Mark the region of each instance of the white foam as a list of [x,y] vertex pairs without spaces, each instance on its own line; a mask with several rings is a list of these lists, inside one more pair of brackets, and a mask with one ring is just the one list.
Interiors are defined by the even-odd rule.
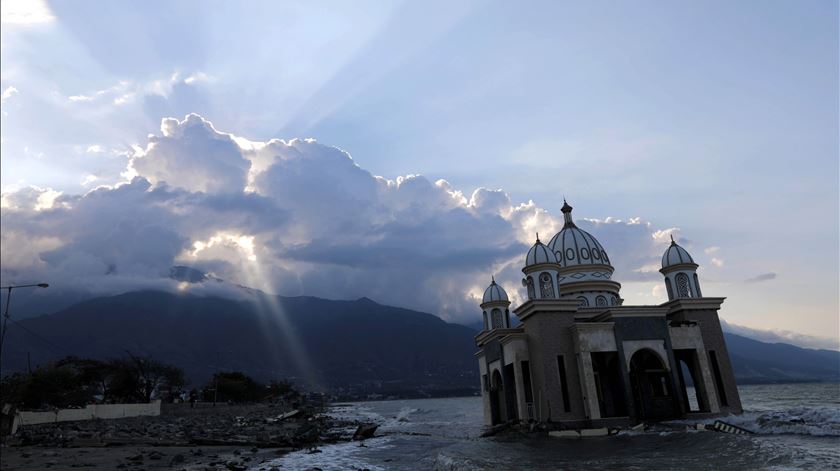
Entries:
[[[353,469],[368,469],[372,471],[384,471],[384,468],[368,462],[360,454],[365,451],[365,447],[360,447],[360,442],[349,442],[332,445],[327,445],[319,448],[320,452],[311,454],[304,450],[291,453],[266,463],[262,463],[252,469],[263,469],[276,466],[284,470],[301,471],[319,468],[325,471],[341,471]],[[365,446],[370,447],[387,448],[390,439],[386,437],[376,437],[365,441]]]
[[840,409],[823,407],[819,408],[807,407],[802,407],[778,411],[748,411],[741,415],[727,417],[727,422],[759,434],[788,434],[822,436],[840,436]]
[[[725,422],[745,429],[760,435],[777,435],[784,434],[822,436],[840,436],[840,408],[824,407],[800,407],[777,411],[746,411],[740,415],[731,415],[718,419]],[[688,424],[699,423],[710,424],[717,420],[713,418],[700,421],[683,420],[671,422]]]

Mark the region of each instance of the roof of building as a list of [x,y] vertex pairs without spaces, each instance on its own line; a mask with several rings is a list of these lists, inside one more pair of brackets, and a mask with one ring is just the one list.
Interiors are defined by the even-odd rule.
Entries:
[[564,200],[564,204],[561,210],[564,215],[564,227],[550,241],[547,245],[554,253],[558,262],[564,267],[592,264],[610,264],[609,258],[603,247],[592,235],[576,226],[572,219],[571,213],[573,208]]
[[695,263],[689,253],[675,242],[672,234],[671,239],[671,243],[663,255],[661,264],[663,269],[674,265],[685,263],[695,264]]
[[539,237],[537,233],[537,238],[535,243],[527,253],[525,267],[539,264],[550,263],[557,263],[557,259],[553,251],[539,240]]
[[482,303],[485,303],[497,301],[509,301],[508,295],[503,288],[496,283],[494,278],[492,278],[491,284],[485,291],[483,297]]

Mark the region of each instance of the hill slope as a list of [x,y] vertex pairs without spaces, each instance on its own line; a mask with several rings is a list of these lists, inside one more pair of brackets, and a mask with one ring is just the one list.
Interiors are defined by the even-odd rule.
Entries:
[[736,378],[740,384],[754,383],[797,381],[840,381],[840,351],[806,349],[783,343],[766,343],[731,333],[724,333]]
[[335,301],[309,297],[290,298],[256,295],[249,301],[154,292],[134,292],[89,300],[53,314],[20,321],[11,325],[4,354],[4,369],[25,369],[28,351],[34,364],[69,354],[97,358],[123,357],[127,351],[160,359],[183,367],[191,379],[202,382],[219,370],[242,370],[262,380],[290,377],[331,388],[354,385],[356,389],[383,391],[420,388],[431,389],[475,388],[478,382],[474,353],[473,329],[455,324],[449,324],[432,315],[378,304],[365,298],[354,301]]
[[[22,320],[11,324],[4,348],[4,371],[26,369],[28,352],[34,365],[69,354],[97,358],[122,357],[128,352],[154,357],[185,369],[190,379],[200,384],[218,370],[241,370],[261,380],[295,377],[298,381],[341,391],[410,393],[476,390],[478,383],[473,328],[447,323],[433,315],[379,304],[365,298],[353,301],[337,301],[308,297],[278,297],[255,294],[247,301],[149,291],[87,300],[51,315]],[[727,332],[726,340],[739,384],[794,381],[840,381],[840,352],[806,349],[786,344],[765,343]]]

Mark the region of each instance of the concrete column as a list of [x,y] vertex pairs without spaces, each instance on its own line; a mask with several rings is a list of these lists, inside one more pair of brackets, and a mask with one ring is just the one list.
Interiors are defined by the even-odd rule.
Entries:
[[[710,412],[715,413],[720,413],[720,403],[718,398],[711,367],[707,358],[707,353],[704,348],[696,349],[697,358],[699,363],[703,384],[708,402]],[[695,389],[699,386],[695,385]]]
[[600,419],[600,408],[598,402],[598,395],[593,370],[591,355],[589,351],[583,351],[578,354],[579,372],[580,382],[584,399],[585,410],[588,417],[592,420]]
[[527,422],[528,418],[527,411],[527,407],[525,399],[525,392],[521,364],[520,360],[514,360],[514,375],[515,381],[518,416],[521,421]]

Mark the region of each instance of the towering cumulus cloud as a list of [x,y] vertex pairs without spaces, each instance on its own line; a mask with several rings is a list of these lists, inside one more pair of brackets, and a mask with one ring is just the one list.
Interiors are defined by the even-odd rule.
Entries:
[[[429,311],[448,319],[469,321],[491,272],[512,288],[519,285],[521,261],[537,230],[549,236],[561,226],[557,218],[531,202],[515,205],[504,191],[479,188],[468,197],[443,180],[432,182],[422,176],[410,175],[391,180],[373,175],[357,165],[346,151],[310,140],[256,142],[215,130],[211,123],[196,114],[181,120],[164,118],[160,136],[150,136],[145,147],[132,157],[125,174],[130,179],[114,186],[101,186],[82,195],[64,195],[52,190],[30,187],[3,194],[2,280],[49,280],[53,286],[49,294],[67,299],[145,288],[236,291],[236,284],[286,295],[304,294],[332,298],[370,297],[386,303]],[[621,280],[650,279],[643,268],[655,262],[662,249],[648,223],[622,220],[579,220],[612,248]],[[171,267],[185,264],[228,282],[186,286],[169,278]]]

